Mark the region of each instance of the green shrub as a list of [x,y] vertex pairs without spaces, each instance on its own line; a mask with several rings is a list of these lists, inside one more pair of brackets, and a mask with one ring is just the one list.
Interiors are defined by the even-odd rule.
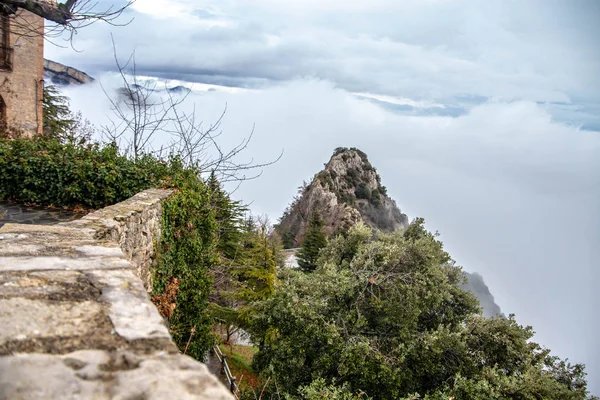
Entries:
[[371,191],[370,202],[377,207],[379,207],[381,204],[381,197],[380,193],[378,189],[374,189]]
[[92,143],[75,143],[63,142],[54,138],[36,137],[31,139],[26,138],[0,139],[0,200],[8,200],[65,206],[79,205],[88,208],[99,208],[122,201],[147,188],[165,185],[173,174],[174,163],[163,161],[148,155],[134,161],[120,154],[117,147],[111,144],[103,145]]
[[365,199],[370,200],[371,198],[371,192],[368,188],[364,182],[361,182],[355,191],[355,195],[357,199]]
[[340,195],[341,202],[350,206],[354,206],[355,202],[355,197],[352,195],[346,192],[341,192]]
[[208,301],[212,280],[208,272],[218,260],[216,249],[217,241],[217,225],[214,208],[211,206],[209,189],[193,170],[182,170],[173,183],[180,189],[163,203],[162,235],[157,248],[157,260],[153,276],[153,300],[159,302],[169,283],[176,282],[177,292],[174,311],[167,315],[171,334],[175,342],[181,350],[187,349],[187,354],[199,360],[202,360],[215,339],[211,334],[212,319],[207,311]]

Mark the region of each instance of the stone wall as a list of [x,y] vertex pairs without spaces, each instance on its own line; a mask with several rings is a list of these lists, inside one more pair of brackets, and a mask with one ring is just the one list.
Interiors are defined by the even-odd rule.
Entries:
[[65,226],[91,230],[95,239],[112,241],[118,243],[125,256],[136,268],[136,274],[142,281],[146,290],[151,291],[151,275],[149,271],[154,254],[154,242],[160,239],[161,233],[162,201],[170,195],[172,191],[154,189],[150,189],[140,193],[125,201],[99,210],[89,214],[81,219],[61,224]]
[[3,41],[0,45],[5,47],[10,60],[9,66],[0,69],[0,94],[5,104],[5,123],[11,128],[31,133],[42,133],[43,65],[43,43],[44,19],[28,11],[19,9],[16,14],[2,17],[8,19],[7,29],[2,33]]
[[126,201],[91,214],[82,221],[56,225],[35,225],[5,224],[0,231],[0,398],[15,399],[228,399],[233,398],[204,365],[180,353],[172,341],[160,315],[149,299],[145,288],[138,276],[151,257],[149,245],[159,234],[161,201],[170,194],[166,191],[150,190],[141,193]]

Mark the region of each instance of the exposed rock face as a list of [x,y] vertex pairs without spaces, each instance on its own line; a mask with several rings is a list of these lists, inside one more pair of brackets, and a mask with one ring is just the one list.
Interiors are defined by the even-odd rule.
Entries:
[[[276,228],[283,240],[284,246],[290,248],[298,247],[302,244],[311,213],[318,212],[325,222],[327,235],[331,235],[341,229],[345,229],[362,220],[369,226],[388,232],[406,228],[409,223],[408,217],[401,213],[394,200],[387,196],[385,187],[381,183],[381,179],[363,152],[357,149],[338,148],[323,170],[314,176],[311,182],[304,187],[285,212]],[[466,273],[468,280],[462,289],[470,291],[478,298],[483,309],[484,316],[489,317],[502,314],[481,275],[474,273]],[[293,268],[298,268],[294,250],[286,254],[286,265]]]
[[60,85],[69,85],[73,84],[76,85],[88,83],[94,81],[94,78],[79,70],[50,60],[44,59],[44,76],[45,80],[49,81],[53,84]]
[[286,247],[298,247],[302,242],[307,228],[310,215],[314,212],[318,212],[325,222],[327,234],[331,235],[340,230],[344,229],[361,220],[369,226],[388,232],[404,228],[408,225],[408,219],[406,215],[401,213],[394,200],[389,197],[375,169],[368,160],[366,154],[357,149],[338,148],[323,170],[314,176],[313,180],[303,188],[300,194],[286,210],[277,227]]

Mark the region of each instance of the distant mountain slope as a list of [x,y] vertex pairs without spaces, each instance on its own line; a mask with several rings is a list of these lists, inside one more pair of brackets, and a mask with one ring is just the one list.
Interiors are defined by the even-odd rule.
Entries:
[[[276,230],[282,238],[285,248],[297,248],[302,244],[310,216],[314,212],[318,212],[325,222],[326,233],[331,236],[340,230],[344,229],[361,220],[371,227],[390,232],[408,227],[409,222],[408,217],[400,211],[394,200],[387,196],[386,188],[381,184],[381,179],[376,170],[369,161],[365,153],[355,148],[338,148],[322,171],[316,174],[309,184],[305,184],[285,212],[276,226]],[[503,314],[480,274],[467,272],[468,283],[463,285],[463,289],[471,291],[479,300],[486,317]],[[286,251],[287,266],[297,268],[295,249]]]
[[55,85],[78,85],[93,82],[94,78],[79,70],[50,60],[44,59],[44,79],[48,82]]
[[[64,86],[73,85],[79,85],[94,82],[94,78],[84,72],[72,67],[56,62],[50,60],[44,59],[44,78],[47,84]],[[130,84],[131,91],[150,92],[168,92],[172,94],[182,95],[186,95],[191,92],[191,89],[182,85],[170,87],[154,84],[145,85]],[[130,98],[133,96],[127,94],[129,89],[123,87],[117,91],[119,95]]]
[[300,194],[285,211],[277,226],[278,233],[282,236],[286,247],[298,247],[302,242],[307,228],[310,215],[314,212],[318,212],[325,222],[327,234],[332,234],[361,220],[371,227],[386,231],[392,231],[404,228],[408,225],[408,217],[400,211],[395,202],[389,197],[376,170],[370,163],[365,153],[357,149],[338,148],[323,170],[316,174],[310,183],[303,188]]
[[470,291],[477,297],[483,309],[483,315],[486,317],[490,317],[503,314],[500,308],[495,302],[494,298],[485,282],[480,274],[465,272],[469,282],[461,287],[464,289]]

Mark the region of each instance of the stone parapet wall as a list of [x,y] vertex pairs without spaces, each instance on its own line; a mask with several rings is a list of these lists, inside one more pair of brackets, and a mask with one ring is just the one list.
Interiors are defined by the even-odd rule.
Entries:
[[139,193],[129,199],[117,204],[93,212],[78,220],[67,222],[60,225],[90,230],[96,240],[108,240],[118,243],[125,256],[136,268],[136,274],[142,281],[145,287],[149,292],[152,287],[150,269],[154,254],[154,243],[159,240],[161,235],[162,203],[172,192],[168,190],[150,189]]
[[160,203],[170,192],[153,190],[143,192],[126,201],[91,214],[83,222],[54,225],[33,225],[7,224],[0,228],[0,398],[19,399],[232,399],[230,393],[204,365],[180,353],[171,339],[163,320],[150,300],[139,275],[140,267],[131,261],[150,260],[148,244],[159,237],[160,219]]

